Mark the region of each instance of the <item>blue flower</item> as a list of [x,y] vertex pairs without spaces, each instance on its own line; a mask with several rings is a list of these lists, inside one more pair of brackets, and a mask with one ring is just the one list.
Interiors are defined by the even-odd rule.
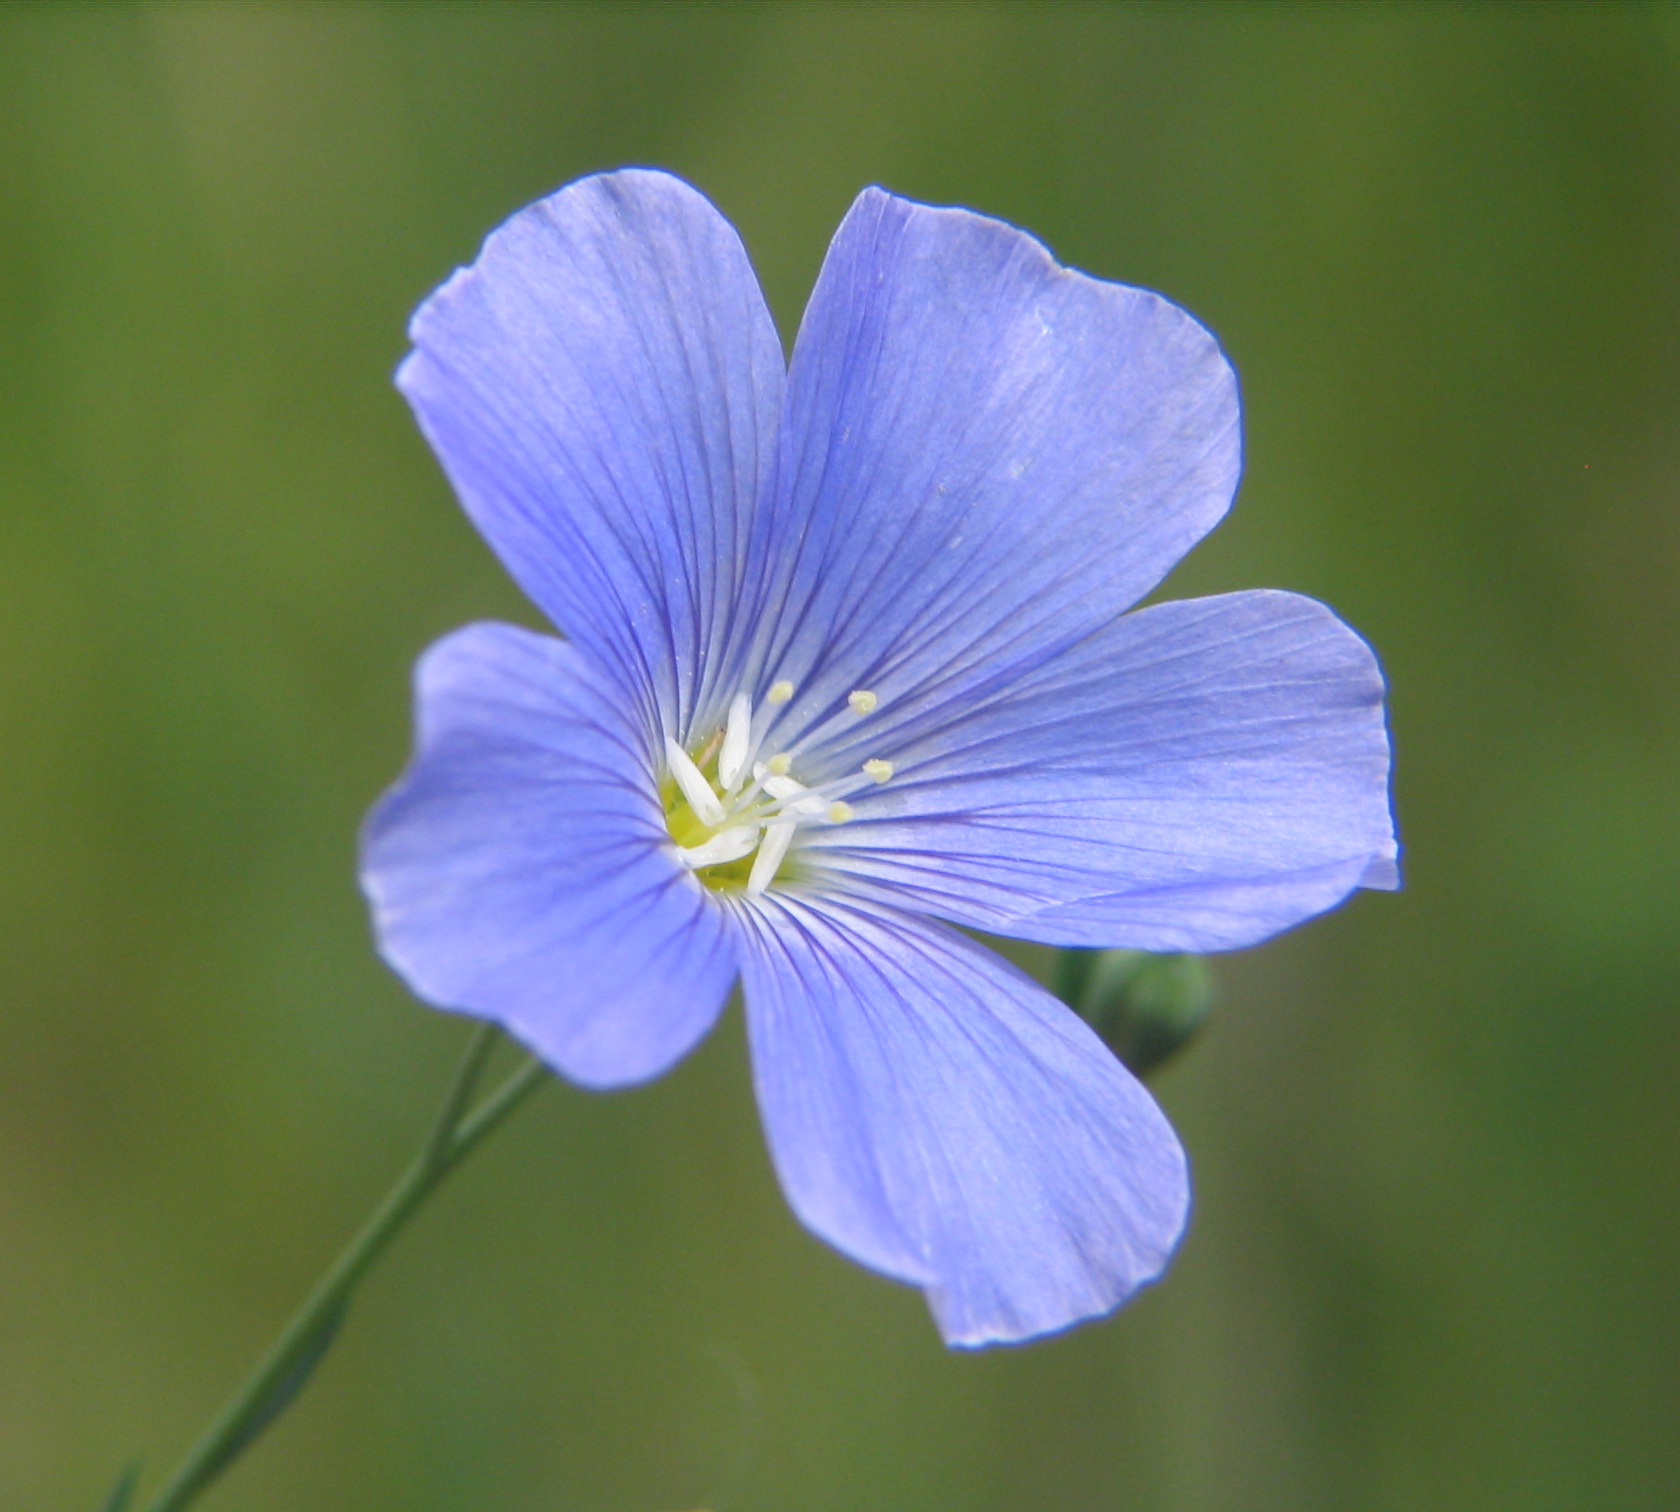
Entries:
[[1184,1152],[1156,1103],[1072,1012],[953,925],[1058,945],[1206,951],[1249,945],[1337,903],[1356,887],[1396,885],[1381,677],[1371,650],[1320,603],[1281,592],[1246,592],[1128,611],[1228,509],[1240,469],[1236,378],[1208,332],[1162,297],[1060,268],[1030,236],[992,219],[865,190],[836,232],[788,364],[736,234],[698,192],[661,172],[625,171],[579,181],[516,215],[417,312],[398,381],[473,522],[565,641],[502,624],[473,624],[433,646],[419,662],[417,754],[367,823],[363,875],[384,957],[430,1003],[499,1022],[572,1081],[604,1089],[658,1076],[693,1047],[741,980],[758,1098],[777,1174],[799,1219],[857,1261],[924,1288],[945,1339],[960,1346],[1029,1338],[1111,1310],[1164,1269],[1188,1214]]

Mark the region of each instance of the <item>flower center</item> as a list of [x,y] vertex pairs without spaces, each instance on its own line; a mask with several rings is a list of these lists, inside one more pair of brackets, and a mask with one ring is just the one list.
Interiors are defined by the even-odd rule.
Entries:
[[[865,762],[858,773],[813,787],[792,775],[796,753],[782,750],[758,759],[777,710],[792,699],[792,684],[777,681],[770,689],[756,719],[750,695],[738,692],[731,701],[725,724],[692,753],[667,736],[665,744],[666,766],[660,789],[668,828],[678,860],[712,888],[760,896],[775,882],[802,826],[843,824],[854,816],[846,795],[893,777],[893,763],[877,758]],[[876,694],[856,689],[847,700],[852,714],[862,718],[878,706]]]

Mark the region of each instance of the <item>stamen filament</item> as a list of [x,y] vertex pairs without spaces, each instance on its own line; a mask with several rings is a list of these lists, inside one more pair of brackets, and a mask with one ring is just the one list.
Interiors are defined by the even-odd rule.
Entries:
[[723,830],[698,846],[678,848],[679,857],[691,870],[738,860],[751,853],[759,843],[759,834],[756,826],[742,825]]
[[746,889],[749,896],[763,895],[774,878],[787,852],[797,823],[790,819],[775,819],[767,825],[763,839],[754,858]]
[[754,780],[739,794],[734,797],[726,816],[729,820],[738,818],[749,810],[762,789],[763,781],[760,768],[754,767]]
[[719,782],[725,792],[731,792],[736,788],[748,762],[751,742],[751,701],[745,693],[737,693],[732,700],[728,711],[726,729],[718,759],[717,770]]
[[764,786],[774,799],[780,800],[778,807],[782,810],[790,809],[794,812],[813,817],[823,812],[825,806],[820,797],[813,796],[813,790],[793,778],[784,776],[767,776],[764,781]]
[[665,742],[668,763],[672,775],[697,818],[708,827],[722,824],[725,818],[724,807],[699,768],[683,748],[667,735]]

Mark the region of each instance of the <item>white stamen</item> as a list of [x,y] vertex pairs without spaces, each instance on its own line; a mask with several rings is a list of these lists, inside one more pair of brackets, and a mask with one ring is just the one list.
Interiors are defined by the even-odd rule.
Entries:
[[752,768],[752,781],[736,794],[731,795],[726,818],[735,818],[751,808],[763,789],[763,783],[766,770],[762,763],[755,763]]
[[789,819],[778,819],[770,822],[766,828],[763,840],[754,859],[746,889],[750,896],[762,895],[774,878],[787,851],[796,826],[796,821]]
[[745,693],[737,693],[732,700],[728,711],[726,729],[717,764],[718,779],[725,792],[732,792],[737,786],[750,754],[751,720],[751,701]]
[[721,831],[699,846],[678,848],[679,859],[692,870],[738,860],[752,852],[759,843],[759,834],[756,826],[740,825]]
[[706,779],[687,752],[667,735],[665,742],[666,753],[671,773],[695,815],[704,825],[713,826],[723,823],[726,811]]
[[813,794],[811,789],[794,779],[783,776],[768,776],[764,782],[764,788],[775,798],[780,800],[784,811],[808,817],[817,817],[826,813],[826,806],[821,797]]
[[[664,741],[669,773],[698,824],[701,844],[673,847],[683,866],[695,872],[752,858],[745,891],[750,896],[762,895],[773,886],[799,827],[812,823],[844,824],[856,817],[853,805],[840,795],[855,796],[867,782],[884,785],[895,777],[895,763],[880,757],[869,758],[851,772],[810,786],[790,775],[796,752],[788,749],[758,760],[757,746],[778,716],[764,711],[792,700],[794,684],[780,679],[767,691],[756,722],[751,694],[739,692],[730,699],[723,728],[712,733],[697,759],[670,737]],[[853,689],[846,700],[854,715],[867,716],[880,706],[879,696],[870,689]],[[735,873],[707,879],[709,886],[739,886]],[[693,827],[686,818],[676,828],[693,835]]]

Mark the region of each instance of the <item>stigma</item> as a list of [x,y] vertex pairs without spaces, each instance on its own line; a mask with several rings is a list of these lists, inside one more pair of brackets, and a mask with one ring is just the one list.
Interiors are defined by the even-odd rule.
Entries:
[[[849,823],[856,813],[848,798],[892,780],[894,764],[877,756],[846,777],[812,785],[795,776],[798,751],[774,749],[773,726],[795,691],[790,681],[773,682],[756,713],[750,694],[738,691],[730,701],[720,730],[715,728],[696,744],[697,756],[670,736],[664,740],[666,820],[676,858],[683,867],[717,890],[763,896],[777,881],[802,829],[815,825],[827,827]],[[846,699],[853,716],[868,716],[878,705],[875,693],[856,689]]]

